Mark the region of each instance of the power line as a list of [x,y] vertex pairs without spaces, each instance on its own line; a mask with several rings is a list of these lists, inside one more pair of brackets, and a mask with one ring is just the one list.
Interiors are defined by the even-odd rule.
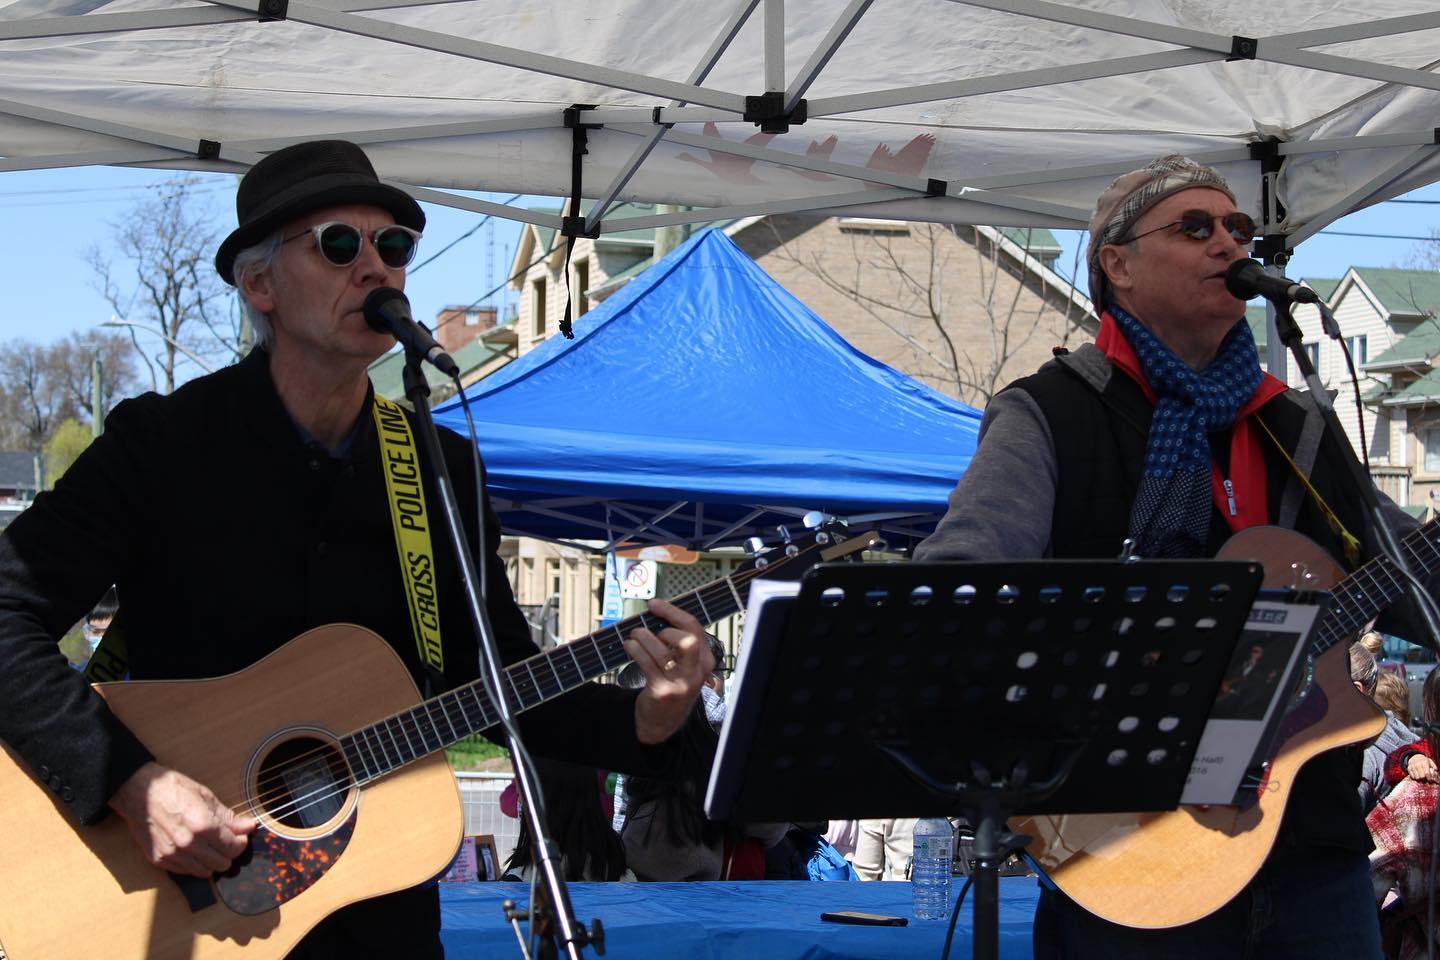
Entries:
[[[493,215],[487,214],[471,228],[416,266],[408,269],[408,275],[412,275],[451,249],[463,240],[474,234],[478,229],[489,221],[493,219]],[[508,200],[503,202],[507,204],[521,198],[521,194],[511,195]]]
[[1336,231],[1323,229],[1318,231],[1318,235],[1339,236],[1380,239],[1436,242],[1440,242],[1440,237],[1434,236],[1418,236]]

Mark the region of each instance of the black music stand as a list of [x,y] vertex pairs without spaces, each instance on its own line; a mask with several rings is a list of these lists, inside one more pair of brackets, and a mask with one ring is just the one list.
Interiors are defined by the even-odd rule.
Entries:
[[1003,830],[1008,815],[1175,810],[1206,719],[1264,573],[1255,562],[1186,561],[1054,561],[819,565],[807,573],[782,633],[761,623],[732,703],[706,806],[709,817],[773,821],[965,814],[975,826],[974,958],[994,958],[998,948],[998,864],[1005,849],[1029,842]]

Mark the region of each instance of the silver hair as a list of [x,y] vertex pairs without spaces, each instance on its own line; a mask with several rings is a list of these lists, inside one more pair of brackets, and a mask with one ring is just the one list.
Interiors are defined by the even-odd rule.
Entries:
[[244,293],[245,281],[251,274],[268,269],[272,266],[280,251],[283,240],[283,230],[277,229],[261,241],[239,251],[235,256],[233,264],[233,274],[243,313],[250,323],[254,334],[254,342],[256,346],[268,348],[273,340],[273,330],[268,316],[254,307]]

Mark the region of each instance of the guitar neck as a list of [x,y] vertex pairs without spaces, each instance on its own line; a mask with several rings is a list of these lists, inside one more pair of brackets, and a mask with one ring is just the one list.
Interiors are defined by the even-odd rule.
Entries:
[[[365,783],[499,723],[499,713],[482,680],[476,680],[340,738],[357,783]],[[642,626],[658,634],[669,624],[644,612],[504,668],[502,687],[512,713],[519,713],[559,696],[630,661],[622,642],[635,629]],[[752,581],[761,575],[772,575],[782,567],[805,569],[815,562],[855,553],[879,540],[878,536],[862,536],[825,550],[827,539],[772,564],[759,563],[669,601],[707,625],[743,610]]]
[[[1404,591],[1404,575],[1390,559],[1382,556],[1369,561],[1332,589],[1332,607],[1329,615],[1316,632],[1312,645],[1313,652],[1318,655],[1338,643],[1348,641],[1358,630],[1402,595]],[[1435,542],[1440,539],[1440,520],[1432,520],[1402,539],[1401,548],[1410,567],[1421,578],[1440,568],[1440,550]]]

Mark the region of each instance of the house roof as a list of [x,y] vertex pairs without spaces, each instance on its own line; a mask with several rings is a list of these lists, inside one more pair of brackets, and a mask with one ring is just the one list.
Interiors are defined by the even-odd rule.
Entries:
[[1063,251],[1058,240],[1050,230],[1042,228],[1003,227],[998,229],[1010,240],[1036,257],[1057,256]]
[[1319,295],[1321,299],[1328,303],[1331,297],[1339,287],[1343,278],[1314,278],[1306,277],[1301,280]]
[[1440,271],[1371,267],[1352,267],[1350,272],[1377,298],[1383,310],[1392,315],[1432,317],[1440,306]]
[[1364,366],[1368,371],[1388,366],[1403,366],[1428,365],[1431,357],[1440,352],[1440,323],[1434,318],[1429,318],[1419,324],[1409,333],[1402,337],[1390,347],[1369,360]]
[[1268,330],[1266,311],[1265,306],[1247,305],[1245,312],[1245,318],[1251,329],[1257,348],[1264,348],[1267,342]]
[[[379,358],[369,366],[368,371],[376,394],[396,401],[405,395],[403,384],[404,351],[394,350]],[[452,352],[451,356],[459,367],[462,377],[493,359],[506,351],[506,345],[477,340],[469,343]],[[449,383],[449,378],[429,364],[424,364],[427,381],[432,389]]]
[[1432,371],[1395,391],[1381,402],[1386,406],[1416,406],[1440,403],[1440,371]]
[[0,488],[33,488],[35,483],[34,455],[28,451],[0,451]]

